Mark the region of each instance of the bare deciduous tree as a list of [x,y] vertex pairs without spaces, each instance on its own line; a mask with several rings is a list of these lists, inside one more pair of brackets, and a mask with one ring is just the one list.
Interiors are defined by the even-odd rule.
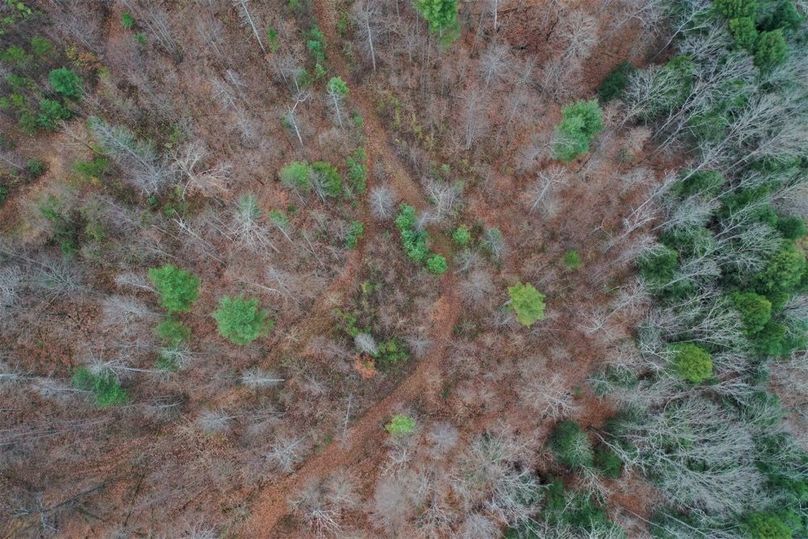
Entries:
[[394,192],[388,185],[378,185],[371,188],[369,196],[369,202],[373,215],[380,220],[386,220],[392,217],[394,207],[396,199]]
[[364,0],[355,4],[354,3],[353,14],[356,28],[363,43],[366,43],[368,56],[370,56],[373,70],[375,72],[377,67],[376,62],[376,53],[374,43],[374,36],[378,36],[379,30],[374,27],[379,16],[379,11],[376,4],[376,0]]
[[378,352],[378,347],[376,342],[372,335],[368,333],[359,333],[354,338],[354,342],[356,347],[360,353],[368,354],[374,357]]
[[550,216],[554,215],[557,210],[557,204],[555,200],[559,188],[564,186],[568,181],[568,172],[562,167],[553,165],[540,171],[537,176],[537,180],[529,193],[530,201],[530,211],[536,211],[541,209]]
[[176,178],[170,169],[156,153],[151,143],[138,140],[131,131],[123,127],[111,125],[97,117],[91,117],[89,121],[90,129],[95,139],[112,158],[126,173],[124,177],[135,187],[141,190],[144,195],[149,196],[158,194],[174,182]]
[[274,387],[286,380],[279,377],[272,372],[263,370],[258,368],[252,368],[243,372],[241,376],[241,383],[251,389],[257,389],[270,387]]
[[136,16],[138,20],[145,28],[154,39],[158,46],[173,57],[175,61],[179,61],[182,57],[182,49],[180,45],[174,38],[171,31],[168,14],[158,6],[152,5],[142,9],[135,0],[122,0],[124,6]]
[[232,3],[234,7],[238,12],[243,24],[250,29],[254,37],[258,43],[262,53],[266,54],[266,49],[261,38],[261,34],[258,30],[256,23],[249,9],[249,0],[233,0]]
[[265,455],[266,460],[272,467],[285,474],[291,473],[303,457],[304,441],[302,438],[295,438],[284,436],[279,436],[273,443],[270,450]]
[[183,189],[183,195],[187,192],[198,192],[208,196],[216,196],[228,193],[228,183],[232,167],[229,163],[218,163],[212,166],[206,166],[205,162],[209,155],[209,151],[202,142],[192,142],[181,147],[174,156],[174,166],[180,176],[185,179],[186,183]]
[[492,43],[481,56],[480,61],[480,68],[486,86],[489,86],[492,82],[496,83],[506,75],[511,60],[508,47],[503,44]]

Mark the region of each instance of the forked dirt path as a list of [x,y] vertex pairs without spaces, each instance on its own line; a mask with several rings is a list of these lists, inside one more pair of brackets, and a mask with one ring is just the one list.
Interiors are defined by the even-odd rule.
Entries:
[[[274,528],[289,511],[288,500],[308,482],[316,478],[326,476],[338,469],[372,458],[384,447],[384,423],[400,404],[414,401],[421,397],[431,377],[439,368],[460,313],[460,303],[456,293],[456,278],[450,270],[440,281],[441,295],[434,305],[430,335],[433,345],[427,356],[418,363],[411,375],[400,384],[387,396],[367,410],[348,430],[344,441],[334,441],[308,460],[295,472],[273,483],[265,485],[256,493],[251,503],[251,515],[240,530],[245,537],[271,537]],[[359,85],[351,85],[350,101],[360,112],[364,120],[365,146],[369,163],[381,159],[389,175],[387,180],[401,200],[419,209],[426,209],[428,203],[419,186],[401,163],[393,149],[369,98]],[[350,81],[349,70],[339,50],[336,32],[334,5],[328,0],[315,1],[315,13],[320,28],[326,39],[327,58],[332,70],[346,81]],[[363,250],[353,255],[343,272],[333,282],[323,303],[318,305],[312,314],[324,315],[323,310],[338,304],[340,296],[349,289],[351,278],[359,273]],[[306,326],[306,334],[327,322],[328,316],[312,316],[312,322]],[[435,234],[440,252],[441,238]],[[369,220],[364,221],[372,228]]]
[[[349,83],[349,101],[361,114],[363,119],[364,143],[367,157],[368,189],[372,187],[373,162],[379,161],[384,164],[387,175],[386,181],[395,192],[399,200],[421,210],[428,208],[429,204],[420,186],[402,164],[394,149],[369,97],[360,84],[351,84],[350,71],[340,50],[336,27],[336,13],[332,0],[316,0],[314,4],[315,17],[326,41],[326,58],[331,70]],[[360,248],[350,254],[343,271],[333,279],[322,299],[313,307],[300,331],[301,335],[320,334],[327,330],[331,309],[341,304],[344,294],[351,290],[351,286],[359,274],[365,246],[375,234],[376,224],[371,217],[368,202],[364,200],[361,219],[365,226],[365,233]],[[448,242],[439,230],[430,230],[434,250],[446,255]]]

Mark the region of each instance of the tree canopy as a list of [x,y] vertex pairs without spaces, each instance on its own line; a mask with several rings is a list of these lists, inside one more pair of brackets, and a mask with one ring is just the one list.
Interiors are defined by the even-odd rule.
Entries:
[[603,128],[602,112],[596,99],[588,101],[578,101],[566,106],[562,110],[562,120],[556,129],[553,148],[556,157],[562,161],[570,161],[589,151],[590,143]]
[[510,299],[510,304],[515,313],[519,323],[525,326],[530,326],[536,322],[542,320],[544,317],[545,304],[544,303],[545,296],[536,290],[533,285],[524,283],[518,283],[508,288]]
[[212,315],[217,322],[219,334],[235,344],[246,345],[269,332],[274,326],[274,321],[269,318],[268,312],[260,307],[257,299],[249,299],[242,297],[221,297],[217,310]]
[[170,264],[157,268],[151,268],[148,273],[149,279],[155,287],[161,299],[161,305],[170,312],[187,312],[198,297],[200,281],[198,277],[187,271]]
[[416,0],[415,7],[418,12],[429,24],[430,29],[434,32],[438,33],[457,28],[457,0]]

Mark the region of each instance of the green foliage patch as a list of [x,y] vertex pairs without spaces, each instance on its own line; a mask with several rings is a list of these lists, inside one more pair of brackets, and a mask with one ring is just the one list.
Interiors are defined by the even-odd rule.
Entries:
[[352,221],[347,232],[345,240],[345,244],[347,248],[352,249],[356,248],[359,242],[363,236],[365,231],[364,224],[360,221]]
[[292,188],[301,192],[307,192],[311,190],[311,178],[313,173],[313,169],[308,163],[299,161],[294,161],[281,168],[279,175],[281,182],[287,187]]
[[594,462],[594,454],[591,442],[586,433],[582,430],[578,424],[570,420],[564,420],[557,424],[550,438],[550,448],[558,462],[572,469],[591,468]]
[[268,312],[260,307],[257,299],[248,299],[244,297],[225,297],[221,298],[217,309],[212,315],[217,323],[219,333],[234,344],[245,345],[266,334],[274,328],[274,321],[269,318]]
[[466,247],[471,241],[471,233],[468,227],[464,225],[460,225],[452,231],[452,239],[455,244],[459,247]]
[[602,112],[596,100],[578,101],[562,108],[562,120],[556,129],[553,145],[553,150],[556,158],[567,163],[589,151],[591,142],[603,128]]
[[392,437],[403,437],[413,433],[416,427],[416,421],[412,418],[403,414],[398,414],[393,416],[389,422],[385,425],[385,429]]
[[579,253],[575,250],[570,250],[565,253],[563,259],[563,263],[566,269],[573,271],[580,269],[582,267],[583,263],[582,259]]
[[457,15],[457,0],[415,0],[414,6],[417,12],[428,22],[430,30],[436,33],[442,34],[447,31],[456,32],[458,28]]
[[637,70],[630,62],[623,61],[612,70],[602,82],[598,90],[598,97],[601,102],[606,103],[621,96],[626,88],[629,78]]
[[515,313],[519,323],[525,326],[530,326],[536,322],[544,319],[545,303],[544,304],[545,296],[539,292],[530,283],[518,283],[513,286],[509,287],[508,291],[510,299],[510,305]]
[[48,78],[49,84],[56,93],[66,98],[73,99],[78,99],[81,95],[82,91],[81,78],[75,72],[68,68],[63,67],[50,71]]
[[198,277],[187,271],[170,264],[157,268],[151,268],[148,272],[148,278],[155,287],[160,297],[163,308],[170,312],[187,312],[198,297],[200,281]]
[[121,386],[116,376],[110,371],[93,372],[88,368],[84,366],[80,366],[75,370],[71,380],[73,386],[80,390],[92,392],[94,396],[96,405],[101,408],[104,408],[126,404],[128,401],[128,396],[125,390]]
[[190,338],[191,330],[180,321],[173,318],[167,318],[156,327],[156,333],[165,346],[176,347],[187,342]]
[[673,356],[673,365],[678,375],[682,378],[693,383],[700,383],[712,377],[713,373],[713,365],[712,358],[708,352],[699,346],[691,343],[677,343],[669,346]]

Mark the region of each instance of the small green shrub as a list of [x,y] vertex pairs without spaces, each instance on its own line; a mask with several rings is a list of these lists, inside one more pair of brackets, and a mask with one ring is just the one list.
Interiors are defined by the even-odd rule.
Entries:
[[325,39],[324,35],[317,26],[313,26],[307,33],[306,37],[307,41],[306,44],[307,48],[314,58],[317,63],[324,63],[325,59]]
[[365,162],[367,158],[364,148],[360,147],[355,150],[352,155],[348,156],[346,160],[348,178],[352,191],[357,194],[362,194],[366,191],[367,185],[367,174],[365,166]]
[[672,280],[675,272],[678,267],[678,256],[677,252],[663,245],[647,253],[640,257],[637,263],[640,274],[647,282],[653,286],[660,286],[665,284]]
[[770,513],[753,513],[745,518],[743,524],[744,532],[744,536],[750,539],[790,539],[794,536],[789,528],[777,515]]
[[97,156],[89,161],[78,161],[73,164],[73,170],[82,176],[87,179],[100,178],[109,170],[109,160],[102,156]]
[[313,26],[305,35],[306,43],[306,47],[311,55],[315,65],[315,79],[321,79],[325,74],[326,45],[324,36],[317,26]]
[[279,49],[280,45],[279,34],[276,28],[268,27],[266,30],[266,36],[269,49],[271,53],[276,53]]
[[788,329],[785,325],[774,320],[770,320],[762,329],[753,336],[753,345],[757,354],[763,357],[780,357],[785,355],[786,351],[786,338]]
[[536,290],[531,284],[518,283],[508,288],[508,292],[510,297],[510,306],[513,309],[520,324],[526,326],[530,326],[536,322],[544,319],[545,304],[544,302],[545,296]]
[[27,175],[30,179],[34,179],[38,178],[44,174],[47,170],[47,164],[45,161],[38,159],[29,159],[26,163],[25,167],[25,171]]
[[327,162],[321,161],[316,161],[311,166],[313,173],[312,178],[318,189],[323,195],[331,197],[339,197],[343,192],[342,180],[338,171],[334,166]]
[[758,34],[753,17],[740,17],[728,20],[728,26],[733,37],[737,45],[745,50],[754,52],[758,37]]
[[121,386],[116,376],[111,371],[104,371],[95,373],[85,366],[80,366],[75,371],[71,379],[73,386],[81,390],[92,392],[95,398],[96,405],[103,408],[125,404],[128,400],[127,393]]
[[780,216],[777,222],[777,229],[785,239],[796,240],[806,236],[808,233],[804,219],[796,216]]
[[156,289],[161,299],[161,305],[170,312],[187,312],[198,297],[200,280],[190,272],[170,264],[157,268],[151,268],[148,272],[149,279]]
[[728,19],[743,17],[754,17],[757,10],[757,4],[756,0],[714,0],[714,6],[719,13]]
[[79,219],[75,211],[65,207],[64,203],[56,197],[52,195],[48,195],[39,204],[39,209],[40,213],[50,224],[53,234],[53,239],[59,246],[63,254],[67,256],[71,256],[77,252],[79,248],[79,239],[81,224]]
[[563,262],[566,269],[574,271],[579,269],[583,266],[583,262],[579,254],[576,250],[570,250],[565,253],[563,258]]
[[785,303],[790,295],[797,287],[806,271],[806,263],[805,254],[792,242],[788,242],[769,259],[764,269],[753,278],[758,292],[767,296],[775,309],[781,308]]
[[663,66],[657,69],[654,79],[654,87],[645,109],[641,117],[647,120],[651,120],[665,116],[682,106],[691,92],[694,82],[696,69],[694,63],[688,56],[680,55],[674,57]]
[[7,199],[9,194],[9,190],[8,186],[2,185],[0,185],[0,207],[4,204]]
[[225,297],[220,299],[218,308],[212,315],[217,322],[218,330],[221,335],[235,344],[245,345],[264,335],[273,329],[274,321],[268,318],[268,312],[260,307],[257,299],[247,299],[243,297]]
[[2,51],[0,54],[0,60],[13,66],[20,68],[26,68],[31,62],[31,58],[21,46],[10,46]]
[[672,190],[676,194],[683,198],[686,198],[698,194],[708,198],[717,195],[721,190],[726,180],[718,171],[705,170],[695,172],[689,171],[684,174],[684,178],[676,182]]
[[268,211],[267,215],[272,223],[279,228],[285,231],[289,229],[290,223],[289,218],[285,212],[279,209],[273,209]]
[[754,188],[742,189],[731,189],[724,192],[720,197],[721,205],[719,213],[722,217],[728,217],[737,212],[742,210],[749,213],[747,213],[749,219],[768,224],[773,227],[776,226],[777,218],[776,212],[766,200],[771,193],[769,186],[765,184]]
[[751,336],[759,332],[764,328],[771,318],[772,312],[772,306],[770,301],[764,296],[751,292],[737,292],[731,295],[732,302],[739,313],[743,322],[745,331],[747,335]]
[[128,11],[124,11],[121,15],[121,24],[123,28],[127,30],[131,30],[135,27],[136,21],[133,15]]
[[364,224],[360,221],[353,221],[351,223],[345,239],[345,244],[347,248],[352,249],[356,248],[356,247],[363,236],[365,231]]
[[799,12],[791,0],[780,0],[776,5],[775,9],[766,14],[761,18],[759,14],[759,24],[762,30],[774,30],[781,28],[787,31],[793,31],[798,29],[804,20],[804,18]]
[[307,192],[311,190],[311,179],[313,172],[312,167],[307,163],[298,161],[294,161],[286,165],[280,170],[279,175],[281,182],[287,187],[292,188],[301,192]]
[[36,123],[38,128],[50,131],[56,131],[60,121],[66,120],[72,118],[72,112],[64,106],[61,102],[47,98],[41,100],[39,104],[39,112],[36,118]]
[[452,231],[452,239],[455,244],[459,247],[466,247],[470,243],[471,239],[471,235],[470,231],[468,227],[464,225],[460,225]]
[[596,469],[604,476],[608,478],[616,479],[621,476],[623,468],[623,463],[619,457],[612,449],[605,445],[601,444],[596,447],[594,451],[594,457],[593,462]]
[[694,226],[685,228],[677,228],[663,233],[660,237],[660,241],[667,247],[674,250],[682,256],[702,256],[714,250],[715,248],[715,237],[710,229],[700,226]]
[[[577,533],[573,536],[600,537],[618,539],[625,539],[626,535],[621,528],[609,520],[606,512],[591,494],[582,492],[565,491],[563,484],[560,480],[556,480],[549,484],[547,490],[545,507],[541,514],[546,522],[554,528],[566,529],[571,528]],[[535,528],[531,526],[531,533],[515,536],[521,539],[544,539],[544,535],[536,535]]]
[[591,468],[593,464],[594,455],[592,445],[588,437],[578,424],[570,420],[565,420],[558,423],[553,432],[550,438],[550,447],[556,459],[562,464],[572,469]]
[[167,318],[156,327],[156,333],[165,346],[176,347],[188,341],[191,334],[190,329],[181,322],[172,318]]
[[82,91],[81,86],[81,80],[79,76],[69,68],[59,68],[51,71],[48,76],[49,83],[55,92],[64,97],[72,99],[78,99],[81,95]]
[[407,361],[410,356],[409,351],[405,344],[398,339],[394,337],[384,341],[379,344],[377,353],[374,357],[382,370],[386,370]]
[[426,264],[427,270],[431,273],[435,275],[441,275],[448,270],[448,265],[446,259],[441,255],[437,254],[433,254],[426,260]]
[[337,76],[330,78],[326,86],[327,91],[331,94],[344,97],[349,93],[349,89],[346,82],[340,77]]
[[764,71],[770,70],[784,62],[788,53],[788,47],[785,40],[782,29],[770,31],[759,33],[756,45],[754,57],[754,62],[757,67]]
[[426,231],[422,230],[417,230],[417,225],[416,212],[415,208],[407,204],[402,204],[395,220],[395,224],[400,234],[405,251],[408,257],[414,261],[419,263],[423,263],[428,255],[429,251],[427,246],[428,236]]
[[605,103],[619,97],[624,91],[627,85],[629,78],[637,69],[631,63],[623,61],[612,70],[603,81],[598,89],[598,97],[601,102]]
[[712,358],[708,352],[699,346],[691,343],[678,343],[669,346],[669,348],[673,355],[673,365],[678,375],[682,378],[693,383],[700,383],[712,377],[713,373],[713,365]]
[[390,435],[394,437],[403,437],[413,433],[416,427],[416,421],[412,418],[406,415],[398,414],[393,416],[389,422],[385,426],[385,428]]
[[459,27],[457,19],[457,0],[415,0],[414,5],[416,10],[428,23],[431,31],[442,35],[446,32],[453,33],[457,32]]
[[602,112],[596,100],[578,101],[562,108],[562,120],[556,130],[553,146],[555,157],[560,160],[566,162],[571,161],[589,151],[590,144],[595,137],[603,128]]
[[33,54],[39,58],[44,58],[48,56],[52,53],[53,49],[53,44],[47,39],[40,36],[35,36],[31,38],[30,43]]
[[179,370],[180,366],[174,350],[170,348],[160,351],[154,365],[156,369],[167,372],[175,372]]

